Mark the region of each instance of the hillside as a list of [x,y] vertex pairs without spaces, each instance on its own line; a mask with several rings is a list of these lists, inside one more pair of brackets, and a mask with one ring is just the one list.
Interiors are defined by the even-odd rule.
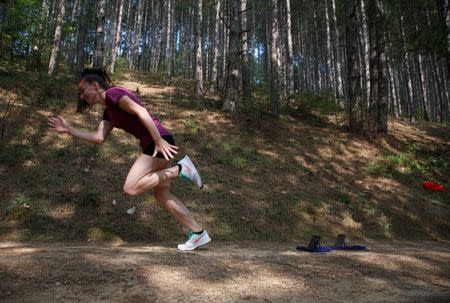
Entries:
[[[220,110],[220,103],[215,95],[199,99],[194,97],[188,83],[177,82],[168,85],[151,81],[150,77],[142,76],[140,81],[126,77],[115,83],[138,92],[150,111],[158,116],[174,134],[181,151],[194,159],[207,185],[202,191],[181,181],[173,182],[173,191],[217,240],[266,240],[295,242],[304,241],[315,233],[332,240],[340,232],[354,239],[450,240],[450,197],[448,193],[426,191],[421,184],[425,181],[433,181],[450,188],[450,133],[448,127],[432,123],[422,123],[412,126],[403,120],[390,120],[388,137],[371,142],[348,133],[331,117],[316,115],[273,117],[265,114],[261,119],[234,118]],[[96,108],[85,114],[75,115],[77,89],[71,78],[60,78],[54,83],[43,82],[35,75],[3,72],[0,76],[0,102],[2,118],[9,100],[14,104],[4,129],[4,137],[0,152],[0,240],[74,241],[99,240],[128,242],[174,240],[182,238],[186,231],[159,206],[151,194],[133,198],[122,194],[122,186],[129,168],[140,151],[136,141],[119,130],[114,130],[107,143],[102,146],[92,145],[48,131],[47,116],[60,114],[76,126],[94,130],[101,116],[101,108]],[[136,205],[136,213],[128,215],[126,209]]]

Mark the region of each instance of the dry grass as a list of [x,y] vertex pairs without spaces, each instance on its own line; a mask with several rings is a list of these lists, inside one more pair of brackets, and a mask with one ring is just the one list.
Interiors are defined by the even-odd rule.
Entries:
[[[182,152],[190,155],[198,165],[207,186],[202,192],[180,181],[174,181],[173,190],[216,239],[229,240],[237,239],[299,241],[319,233],[326,239],[342,233],[359,238],[447,239],[450,232],[448,194],[425,192],[420,184],[428,178],[449,187],[450,139],[446,128],[437,124],[409,125],[400,119],[389,122],[390,134],[385,138],[371,142],[347,133],[331,122],[312,122],[287,116],[269,117],[256,121],[231,117],[217,109],[220,105],[217,98],[197,99],[181,87],[167,87],[125,80],[117,83],[135,91],[137,87],[150,112],[156,114],[174,134]],[[2,105],[6,95],[16,100],[0,156],[0,239],[80,240],[97,239],[132,241],[177,239],[186,231],[158,205],[151,194],[134,198],[123,196],[122,184],[130,167],[140,151],[135,139],[119,130],[114,130],[108,142],[102,147],[82,143],[67,136],[60,136],[47,130],[46,118],[54,114],[61,114],[75,126],[94,130],[102,114],[99,107],[84,115],[74,115],[76,87],[68,85],[60,100],[53,97],[38,104],[31,102],[23,92],[12,96],[9,88],[0,89]],[[22,208],[24,203],[28,206],[22,215],[12,216],[11,209]],[[134,216],[126,215],[126,208],[138,206]]]

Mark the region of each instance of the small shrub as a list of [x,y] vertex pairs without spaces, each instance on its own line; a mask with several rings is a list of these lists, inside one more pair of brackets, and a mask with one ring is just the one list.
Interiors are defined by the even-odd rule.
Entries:
[[288,97],[287,103],[288,107],[288,111],[293,114],[300,115],[311,115],[314,111],[325,115],[338,113],[340,110],[338,101],[331,93],[327,93],[319,95],[315,95],[309,92],[301,92]]
[[98,206],[100,197],[100,193],[97,191],[93,189],[90,189],[82,195],[80,203],[83,206],[92,206],[94,207]]

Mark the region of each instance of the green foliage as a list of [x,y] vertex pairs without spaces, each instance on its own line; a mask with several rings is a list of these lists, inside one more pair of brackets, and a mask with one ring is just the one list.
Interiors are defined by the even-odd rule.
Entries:
[[100,192],[99,192],[95,189],[89,189],[87,192],[83,193],[80,199],[79,204],[84,206],[88,206],[95,207],[98,205],[100,197]]
[[289,112],[298,115],[310,115],[315,112],[326,115],[338,113],[340,110],[338,101],[330,91],[324,94],[316,95],[309,92],[301,92],[288,97],[288,108]]
[[46,40],[45,33],[45,27],[39,14],[41,1],[35,0],[17,0],[15,1],[7,1],[4,8],[5,10],[5,18],[1,24],[0,39],[0,49],[2,49],[1,56],[8,54],[14,57],[24,57],[30,55],[31,50],[35,45],[38,46],[44,45],[43,40]]
[[185,132],[191,135],[195,135],[199,133],[202,128],[202,126],[200,122],[198,120],[194,119],[187,119],[183,121]]
[[383,158],[370,163],[367,168],[367,172],[373,175],[397,179],[406,182],[414,180],[414,178],[419,177],[426,179],[433,179],[436,177],[444,176],[450,173],[450,163],[440,151],[435,152],[431,151],[426,147],[419,144],[415,144],[411,142],[407,142],[407,148],[405,152],[397,154],[387,153]]
[[30,216],[32,212],[30,208],[30,201],[26,196],[22,194],[18,194],[6,209],[5,213],[6,219],[11,220],[22,221],[26,219]]
[[232,166],[240,169],[244,169],[256,164],[262,160],[260,155],[255,147],[248,146],[244,143],[238,141],[236,142],[226,142],[222,143],[222,145],[214,155],[214,157],[220,164]]
[[54,158],[58,160],[59,161],[63,161],[66,163],[70,163],[72,159],[73,155],[72,151],[68,148],[59,148],[61,149],[57,149],[52,152],[53,156],[52,158]]
[[401,174],[406,174],[421,173],[422,169],[421,165],[409,154],[405,153],[401,153],[396,155],[387,155],[381,159],[373,162],[368,165],[367,170],[370,174],[386,177],[395,177]]
[[31,143],[26,144],[21,144],[11,145],[3,147],[0,147],[0,163],[6,165],[14,167],[23,163],[24,161],[33,159],[36,157],[36,153],[35,146]]

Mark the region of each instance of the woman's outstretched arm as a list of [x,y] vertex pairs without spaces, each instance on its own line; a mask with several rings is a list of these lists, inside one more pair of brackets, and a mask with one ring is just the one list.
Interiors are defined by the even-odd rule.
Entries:
[[106,120],[102,120],[99,124],[96,132],[89,132],[83,131],[73,127],[64,119],[60,116],[55,117],[50,117],[48,120],[48,125],[50,126],[50,130],[55,131],[61,133],[66,133],[72,135],[72,136],[94,144],[103,144],[106,139],[110,133],[112,131],[113,127],[110,122]]

